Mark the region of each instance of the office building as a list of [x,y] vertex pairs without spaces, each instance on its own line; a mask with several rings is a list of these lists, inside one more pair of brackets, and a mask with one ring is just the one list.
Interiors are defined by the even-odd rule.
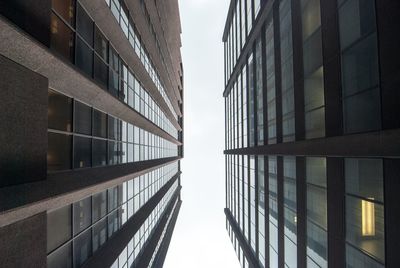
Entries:
[[183,156],[183,66],[180,52],[181,42],[181,27],[177,0],[157,1],[129,0],[5,0],[0,3],[0,251],[0,267],[162,267],[181,204],[180,160]]
[[226,124],[226,227],[242,267],[332,267],[400,267],[399,241],[400,167],[400,90],[400,54],[399,49],[400,1],[358,0],[231,0],[223,36],[225,56],[225,87],[224,91]]

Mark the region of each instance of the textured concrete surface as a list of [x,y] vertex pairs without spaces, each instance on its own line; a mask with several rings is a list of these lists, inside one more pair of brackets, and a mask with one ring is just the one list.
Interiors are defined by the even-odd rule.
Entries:
[[47,152],[47,102],[48,80],[44,77],[0,55],[0,123],[0,187],[24,183],[46,179],[47,169],[47,162],[46,158]]
[[172,158],[168,158],[111,166],[75,170],[53,174],[49,174],[47,180],[38,182],[8,187],[0,188],[0,227],[10,224],[44,211],[61,207],[66,204],[71,203],[120,184],[135,177],[139,176],[165,165],[172,163],[180,159],[178,156]]
[[46,230],[47,224],[47,220],[46,213],[44,212],[5,227],[0,229],[0,266],[3,268],[28,267],[37,268],[46,267],[47,257],[46,251],[47,241],[47,234]]
[[34,71],[48,78],[49,80],[49,87],[58,90],[64,94],[75,98],[89,105],[151,132],[168,140],[177,144],[182,144],[176,139],[131,108],[117,99],[108,92],[98,86],[79,72],[76,67],[61,60],[53,55],[51,51],[0,16],[0,54],[1,54]]

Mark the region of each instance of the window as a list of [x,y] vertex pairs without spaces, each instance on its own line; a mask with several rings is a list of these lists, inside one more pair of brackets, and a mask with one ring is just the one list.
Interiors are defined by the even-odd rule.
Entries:
[[52,0],[52,7],[55,12],[67,22],[72,26],[74,26],[74,12],[75,12],[74,8],[75,4],[75,0]]
[[92,255],[92,234],[91,230],[87,230],[87,231],[75,238],[73,242],[74,253],[73,258],[74,256],[74,261],[75,267],[81,267],[84,262]]
[[385,262],[385,249],[384,212],[383,175],[383,165],[381,159],[357,159],[349,158],[345,160],[346,210],[346,262],[349,267],[354,267],[359,263],[363,263],[369,266],[379,267],[383,267]]
[[109,141],[108,144],[108,164],[111,165],[118,164],[119,162],[119,154],[118,149],[119,145],[118,143],[113,141]]
[[283,159],[284,193],[284,249],[285,267],[297,267],[297,219],[296,184],[296,157],[285,156]]
[[107,211],[107,193],[108,192],[104,191],[103,192],[93,195],[92,200],[92,222],[94,223],[105,216]]
[[248,101],[249,109],[249,146],[251,147],[255,146],[255,133],[256,129],[255,124],[255,108],[254,87],[254,68],[253,55],[251,54],[248,59],[248,97],[249,103]]
[[275,76],[275,70],[274,35],[273,22],[272,17],[267,25],[266,30],[266,59],[267,91],[267,113],[268,119],[267,117],[268,131],[268,144],[272,144],[276,143],[276,99]]
[[95,167],[96,166],[105,166],[107,163],[107,141],[105,140],[93,139],[93,146],[92,159],[93,163],[91,164]]
[[339,2],[339,20],[340,40],[342,55],[342,77],[344,129],[345,133],[365,132],[380,129],[381,125],[379,75],[378,55],[376,29],[375,2],[370,0],[343,0]]
[[282,126],[283,142],[294,141],[295,137],[295,126],[294,103],[293,69],[293,58],[292,35],[291,5],[291,1],[287,0],[282,0],[279,5],[280,31],[281,63],[281,71],[282,103]]
[[105,218],[93,226],[93,243],[92,241],[93,247],[93,253],[105,243],[107,239],[107,219]]
[[108,68],[106,64],[101,59],[97,54],[95,54],[94,61],[94,79],[106,87],[107,87],[108,77]]
[[106,114],[94,109],[93,110],[93,136],[101,137],[106,138],[107,136],[107,116]]
[[100,58],[106,62],[108,61],[108,42],[97,26],[95,28],[94,47],[95,51],[100,57]]
[[119,86],[119,74],[118,76],[119,70],[119,59],[118,55],[114,49],[110,46],[109,47],[109,90],[114,96],[118,96]]
[[55,268],[64,267],[68,268],[72,267],[72,247],[71,242],[69,242],[49,255],[47,259],[47,267],[51,268]]
[[326,178],[326,158],[306,157],[306,175],[307,197],[307,220],[306,224],[307,240],[307,265],[313,267],[317,265],[320,267],[327,267],[327,203]]
[[74,131],[78,133],[89,135],[91,135],[92,131],[92,112],[91,107],[88,106],[79,102],[75,101],[75,112],[74,121],[75,127]]
[[277,156],[269,156],[268,159],[269,179],[268,177],[269,183],[269,242],[269,248],[270,260],[269,267],[278,267],[278,207],[277,176]]
[[48,127],[52,129],[71,132],[72,130],[72,99],[65,96],[53,90],[48,90]]
[[92,220],[91,219],[91,197],[87,198],[79,201],[73,204],[73,221],[74,235],[78,234],[79,233],[84,230],[91,225]]
[[76,53],[76,57],[75,62],[77,67],[78,67],[88,75],[92,77],[93,54],[93,50],[85,44],[85,43],[82,39],[78,37],[77,40]]
[[264,157],[262,156],[258,156],[258,212],[258,244],[259,260],[262,265],[262,267],[265,267],[265,211],[265,184],[264,186],[265,180]]
[[80,4],[77,4],[77,31],[80,36],[89,44],[89,46],[93,47],[93,22],[86,12],[85,11]]
[[257,105],[256,103],[257,111],[257,145],[264,145],[264,118],[263,114],[264,110],[263,105],[263,84],[262,80],[263,78],[262,61],[261,38],[259,38],[256,42],[256,73],[255,71],[256,79],[256,93]]
[[115,118],[111,116],[108,116],[108,138],[116,140],[118,136],[119,129],[118,125],[118,119]]
[[75,136],[74,139],[74,168],[79,168],[90,167],[91,165],[91,139],[77,136]]
[[72,230],[71,219],[72,217],[71,206],[66,206],[56,210],[51,211],[47,213],[47,253],[51,252],[58,247],[71,238],[72,234]]
[[61,134],[49,132],[48,135],[48,140],[47,161],[48,171],[53,171],[69,169],[71,168],[71,156],[72,136],[68,135]]
[[51,15],[51,36],[50,47],[60,55],[72,63],[74,59],[74,32],[63,22],[53,13]]

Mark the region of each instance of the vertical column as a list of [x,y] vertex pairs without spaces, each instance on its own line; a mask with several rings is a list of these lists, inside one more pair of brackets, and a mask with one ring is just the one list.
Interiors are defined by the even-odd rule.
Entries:
[[400,214],[398,213],[400,210],[400,198],[399,194],[400,186],[400,159],[384,159],[384,190],[385,216],[385,239],[386,263],[386,267],[400,267],[400,253],[399,255],[400,241],[399,239],[400,235]]
[[306,268],[306,192],[305,165],[305,157],[296,157],[296,173],[297,187],[296,191],[297,203],[297,260],[298,268]]
[[340,46],[340,43],[337,8],[337,1],[320,1],[321,11],[322,50],[323,55],[325,102],[325,133],[326,137],[342,135],[343,129],[342,131],[343,112],[341,99],[342,95],[341,80]]
[[327,200],[328,222],[328,267],[345,267],[345,228],[344,224],[345,220],[345,193],[344,170],[343,158],[339,158],[327,157]]
[[400,112],[400,107],[399,103],[400,97],[400,93],[399,89],[400,85],[400,61],[398,60],[400,56],[400,52],[398,48],[400,47],[400,37],[397,33],[400,26],[400,18],[399,14],[400,10],[400,2],[396,0],[390,0],[382,1],[376,0],[376,13],[378,37],[378,50],[380,69],[380,81],[382,104],[382,125],[383,129],[400,128],[400,118],[398,115]]

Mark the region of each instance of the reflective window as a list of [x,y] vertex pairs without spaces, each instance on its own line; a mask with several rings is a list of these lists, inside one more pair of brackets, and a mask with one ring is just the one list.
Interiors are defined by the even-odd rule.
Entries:
[[77,4],[77,31],[82,38],[91,46],[93,46],[93,22],[88,15],[84,10],[80,4]]
[[82,39],[78,37],[77,39],[76,54],[75,62],[76,66],[77,66],[88,75],[92,77],[93,59],[93,51]]
[[107,66],[101,58],[96,54],[94,58],[94,79],[102,84],[102,85],[107,86],[108,78],[108,70]]
[[107,193],[108,192],[104,191],[103,192],[93,195],[92,200],[92,221],[93,223],[97,221],[105,216],[107,212]]
[[78,133],[84,134],[91,135],[92,131],[92,111],[90,107],[86,105],[79,102],[75,101],[74,118],[74,131]]
[[275,76],[275,57],[274,37],[273,22],[272,17],[267,24],[266,31],[266,58],[267,90],[267,111],[268,119],[267,117],[268,131],[268,144],[276,143],[276,99]]
[[79,201],[73,204],[73,219],[74,235],[78,234],[89,226],[90,226],[92,221],[91,218],[91,197],[87,198]]
[[363,263],[376,267],[383,267],[385,260],[385,244],[383,190],[383,167],[382,160],[378,159],[354,159],[350,158],[345,160],[346,203],[346,239],[347,243],[346,252],[346,262],[349,267],[355,267],[354,264]]
[[48,127],[52,129],[60,130],[69,132],[72,131],[72,99],[65,96],[55,91],[49,89],[48,96]]
[[106,62],[108,61],[108,42],[97,26],[95,28],[94,47],[94,48],[96,52],[100,57],[100,58]]
[[362,132],[380,129],[381,125],[380,91],[379,86],[379,75],[378,54],[376,30],[375,2],[370,0],[349,0],[345,1],[339,1],[339,19],[340,39],[342,54],[342,75],[344,130],[347,133]]
[[71,216],[72,218],[71,206],[67,206],[47,213],[47,253],[52,251],[61,245],[72,237],[72,233]]
[[74,59],[74,32],[59,18],[53,12],[51,15],[51,24],[50,28],[51,32],[51,36],[50,47],[60,55],[72,63]]
[[47,259],[47,267],[52,268],[72,268],[72,247],[71,243],[67,243],[57,250],[49,255]]
[[268,158],[269,172],[268,176],[269,184],[269,250],[270,258],[269,267],[278,267],[278,207],[277,176],[277,160],[276,156],[269,156]]
[[52,6],[53,10],[57,12],[58,16],[59,15],[67,22],[72,26],[74,26],[74,12],[75,0],[52,0]]
[[249,118],[249,146],[251,147],[255,146],[255,116],[256,118],[255,109],[255,102],[254,89],[255,91],[254,84],[254,68],[253,55],[251,54],[248,59],[248,92]]
[[72,155],[71,151],[72,143],[72,136],[68,135],[61,134],[49,132],[48,135],[47,163],[48,172],[49,171],[65,170],[71,168],[71,163]]
[[74,168],[79,168],[90,167],[91,165],[91,153],[92,155],[91,146],[91,139],[77,136],[75,136],[74,139]]
[[265,211],[265,177],[264,156],[258,156],[258,166],[257,170],[258,178],[258,244],[259,260],[264,268],[265,266]]
[[284,193],[284,249],[285,267],[297,267],[297,213],[296,190],[296,157],[285,156],[283,159]]
[[93,136],[96,136],[106,138],[107,136],[107,116],[106,114],[94,109],[93,112]]
[[255,58],[256,64],[256,70],[255,74],[256,78],[256,96],[257,118],[257,145],[264,145],[264,119],[263,112],[264,114],[263,101],[263,85],[262,78],[263,80],[262,72],[263,74],[262,65],[262,47],[261,38],[259,38],[256,42],[256,49],[255,54],[256,60]]
[[105,218],[97,223],[97,224],[93,226],[93,242],[92,240],[93,246],[93,252],[97,251],[98,247],[99,248],[106,242],[107,238],[107,219]]
[[313,267],[317,266],[322,267],[327,267],[327,246],[328,248],[327,239],[327,201],[326,178],[326,158],[306,157],[306,173],[307,195],[307,220],[306,224],[307,228],[307,265]]
[[75,238],[73,242],[74,254],[73,259],[74,257],[74,267],[81,267],[84,262],[92,255],[92,234],[91,230],[87,230],[87,231],[81,234],[77,237]]
[[294,141],[295,137],[295,128],[294,105],[294,96],[293,73],[293,56],[292,37],[291,0],[284,0],[279,3],[280,32],[281,63],[281,74],[282,82],[281,80],[282,94],[282,120],[283,142]]

